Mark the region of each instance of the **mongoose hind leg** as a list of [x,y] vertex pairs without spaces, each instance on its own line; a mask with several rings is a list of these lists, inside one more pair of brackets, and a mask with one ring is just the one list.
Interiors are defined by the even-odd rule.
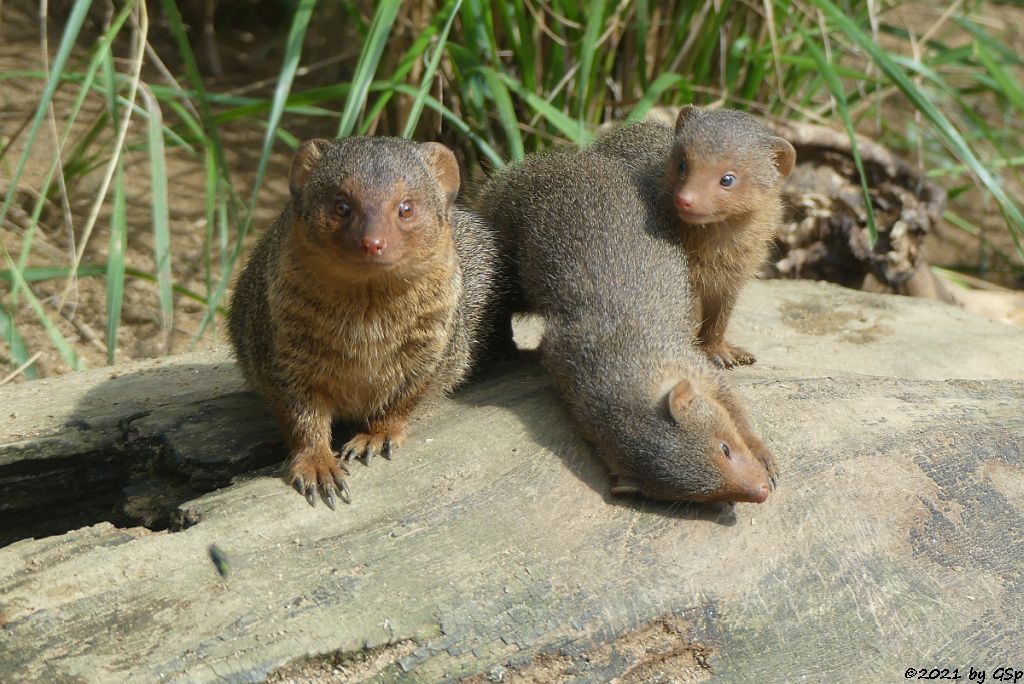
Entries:
[[711,297],[706,294],[702,299],[700,310],[703,317],[698,336],[701,347],[712,363],[721,368],[731,369],[739,365],[752,365],[756,360],[753,354],[740,347],[726,342],[724,336],[735,301],[735,293],[727,293],[720,297]]
[[756,362],[756,358],[752,354],[741,347],[723,342],[715,348],[709,348],[705,347],[705,353],[716,366],[723,368],[730,369],[740,365],[751,365]]

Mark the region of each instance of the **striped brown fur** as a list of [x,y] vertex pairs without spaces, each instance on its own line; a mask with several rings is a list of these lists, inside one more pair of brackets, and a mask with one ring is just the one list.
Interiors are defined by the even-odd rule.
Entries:
[[404,442],[407,419],[421,401],[444,394],[459,384],[471,367],[488,330],[496,283],[497,257],[491,234],[474,215],[453,205],[460,175],[453,154],[441,145],[388,138],[351,138],[337,141],[317,140],[305,142],[292,165],[290,202],[259,241],[237,283],[230,307],[230,336],[240,366],[249,383],[272,404],[291,449],[289,476],[312,504],[318,489],[332,508],[337,494],[348,497],[347,470],[330,447],[332,418],[359,423],[364,428],[341,449],[343,460],[388,455]]

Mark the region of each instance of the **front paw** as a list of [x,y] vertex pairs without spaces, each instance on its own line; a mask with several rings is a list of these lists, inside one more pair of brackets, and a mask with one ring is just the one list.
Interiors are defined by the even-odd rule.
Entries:
[[767,473],[770,487],[772,491],[777,489],[779,478],[777,463],[774,455],[767,447],[763,446],[755,452],[755,456],[764,467]]
[[731,369],[741,365],[751,365],[755,363],[756,359],[751,353],[740,347],[724,343],[716,347],[710,348],[706,348],[705,352],[709,359],[717,366],[721,368]]
[[401,428],[390,428],[358,434],[344,445],[341,452],[343,460],[347,463],[362,457],[368,466],[372,458],[378,455],[390,460],[393,454],[405,441],[405,431]]
[[338,497],[346,503],[351,503],[351,494],[345,478],[349,471],[337,458],[337,454],[328,449],[320,448],[307,448],[294,452],[289,462],[289,475],[292,486],[303,495],[311,506],[316,506],[316,497],[318,489],[330,510],[335,510]]

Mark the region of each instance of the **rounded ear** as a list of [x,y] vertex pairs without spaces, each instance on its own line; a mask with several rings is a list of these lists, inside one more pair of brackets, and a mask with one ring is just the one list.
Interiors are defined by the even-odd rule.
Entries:
[[433,175],[445,192],[449,203],[453,202],[459,190],[460,182],[460,173],[458,163],[452,150],[440,143],[432,142],[421,143],[421,149],[427,164]]
[[311,139],[303,142],[297,151],[291,165],[289,180],[289,187],[293,196],[298,197],[301,193],[315,169],[325,147],[330,142],[325,139]]
[[773,154],[775,167],[780,175],[780,181],[784,181],[789,178],[794,168],[796,159],[796,153],[794,148],[789,142],[782,138],[773,136],[770,140]]
[[675,124],[675,132],[678,133],[686,123],[700,113],[700,109],[692,105],[685,105],[679,112]]
[[676,384],[670,391],[667,397],[668,408],[670,416],[678,423],[682,423],[687,413],[699,396],[696,390],[693,386],[687,379],[683,379]]

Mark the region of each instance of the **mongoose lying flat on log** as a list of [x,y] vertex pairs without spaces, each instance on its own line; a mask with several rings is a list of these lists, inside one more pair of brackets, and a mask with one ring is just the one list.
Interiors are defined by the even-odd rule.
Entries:
[[754,363],[755,357],[749,352],[724,340],[725,330],[740,289],[753,278],[766,259],[770,243],[782,219],[781,187],[795,165],[795,150],[789,142],[774,135],[753,116],[734,110],[707,110],[687,105],[679,112],[674,129],[652,120],[626,125],[598,139],[593,150],[622,160],[642,186],[654,190],[646,199],[663,212],[674,217],[679,230],[679,240],[689,259],[690,283],[697,307],[698,338],[709,359],[725,368]]
[[290,447],[289,474],[295,487],[314,505],[318,486],[326,503],[334,509],[337,494],[350,501],[345,468],[331,447],[331,418],[362,422],[363,430],[342,447],[342,459],[388,457],[404,441],[408,416],[423,399],[452,390],[466,374],[486,333],[488,309],[493,304],[498,258],[492,235],[475,216],[454,206],[461,176],[453,153],[443,145],[390,138],[351,138],[339,140],[317,139],[303,142],[290,168],[290,200],[281,215],[259,241],[237,283],[230,305],[230,337],[246,381],[270,402]]
[[750,427],[739,401],[723,382],[722,375],[695,346],[691,335],[679,333],[694,328],[686,261],[674,248],[674,227],[641,195],[641,189],[621,163],[587,150],[538,155],[496,173],[474,198],[477,209],[499,232],[529,308],[543,315],[546,324],[541,349],[542,360],[585,437],[592,442],[612,475],[612,493],[640,492],[652,498],[764,502],[775,483],[775,458]]

